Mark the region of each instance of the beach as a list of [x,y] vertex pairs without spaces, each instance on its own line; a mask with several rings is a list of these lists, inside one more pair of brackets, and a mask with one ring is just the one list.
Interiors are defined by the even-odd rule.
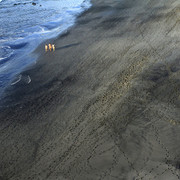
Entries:
[[[75,25],[57,38],[46,42],[56,44],[56,52],[44,52],[44,42],[33,52],[40,54],[37,62],[22,72],[22,81],[6,89],[5,96],[1,103],[0,116],[0,180],[24,180],[28,179],[67,180],[111,180],[115,179],[124,180],[154,179],[161,180],[176,180],[180,179],[180,85],[180,35],[179,31],[180,23],[180,2],[176,0],[149,0],[145,1],[141,0],[91,0],[92,7],[78,17]],[[31,82],[27,84],[26,78],[31,77]]]

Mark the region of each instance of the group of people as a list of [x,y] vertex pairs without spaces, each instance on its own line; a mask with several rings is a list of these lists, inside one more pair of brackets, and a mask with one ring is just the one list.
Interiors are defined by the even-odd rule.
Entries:
[[52,51],[55,51],[55,45],[53,44],[49,44],[47,45],[46,43],[45,48],[46,53],[48,50],[50,51],[54,50]]

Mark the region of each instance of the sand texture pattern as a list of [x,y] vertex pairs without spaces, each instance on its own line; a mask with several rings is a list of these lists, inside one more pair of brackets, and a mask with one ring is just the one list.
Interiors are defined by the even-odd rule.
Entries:
[[2,101],[5,106],[1,108],[0,117],[0,180],[46,180],[136,180],[180,180],[180,1],[174,0],[92,0],[93,6],[88,10],[78,17],[76,25],[55,40],[56,51],[51,53],[44,53],[44,43],[37,50],[41,55],[36,64],[22,73],[23,77],[31,77],[31,83],[21,82],[7,89],[6,96]]

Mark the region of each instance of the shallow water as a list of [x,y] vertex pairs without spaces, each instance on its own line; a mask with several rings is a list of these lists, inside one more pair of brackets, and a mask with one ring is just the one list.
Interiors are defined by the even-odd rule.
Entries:
[[81,13],[86,9],[90,7],[91,5],[89,0],[84,1],[82,0],[22,0],[0,0],[0,20],[1,24],[0,29],[0,97],[5,89],[8,85],[14,84],[14,77],[19,76],[22,70],[26,67],[36,62],[37,56],[31,54],[37,47],[40,43],[47,39],[55,37],[67,29],[74,24],[76,16]]

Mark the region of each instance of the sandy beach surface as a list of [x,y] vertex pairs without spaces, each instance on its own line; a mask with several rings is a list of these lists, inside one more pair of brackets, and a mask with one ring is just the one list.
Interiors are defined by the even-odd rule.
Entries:
[[[22,81],[6,89],[6,96],[1,102],[5,106],[0,108],[0,180],[90,180],[170,180],[180,180],[180,0],[92,0],[92,7],[77,18],[77,24],[55,40],[56,51],[45,53],[43,43],[37,50],[40,56],[36,64],[32,66],[22,73]],[[27,83],[26,78],[31,77],[31,83]]]

